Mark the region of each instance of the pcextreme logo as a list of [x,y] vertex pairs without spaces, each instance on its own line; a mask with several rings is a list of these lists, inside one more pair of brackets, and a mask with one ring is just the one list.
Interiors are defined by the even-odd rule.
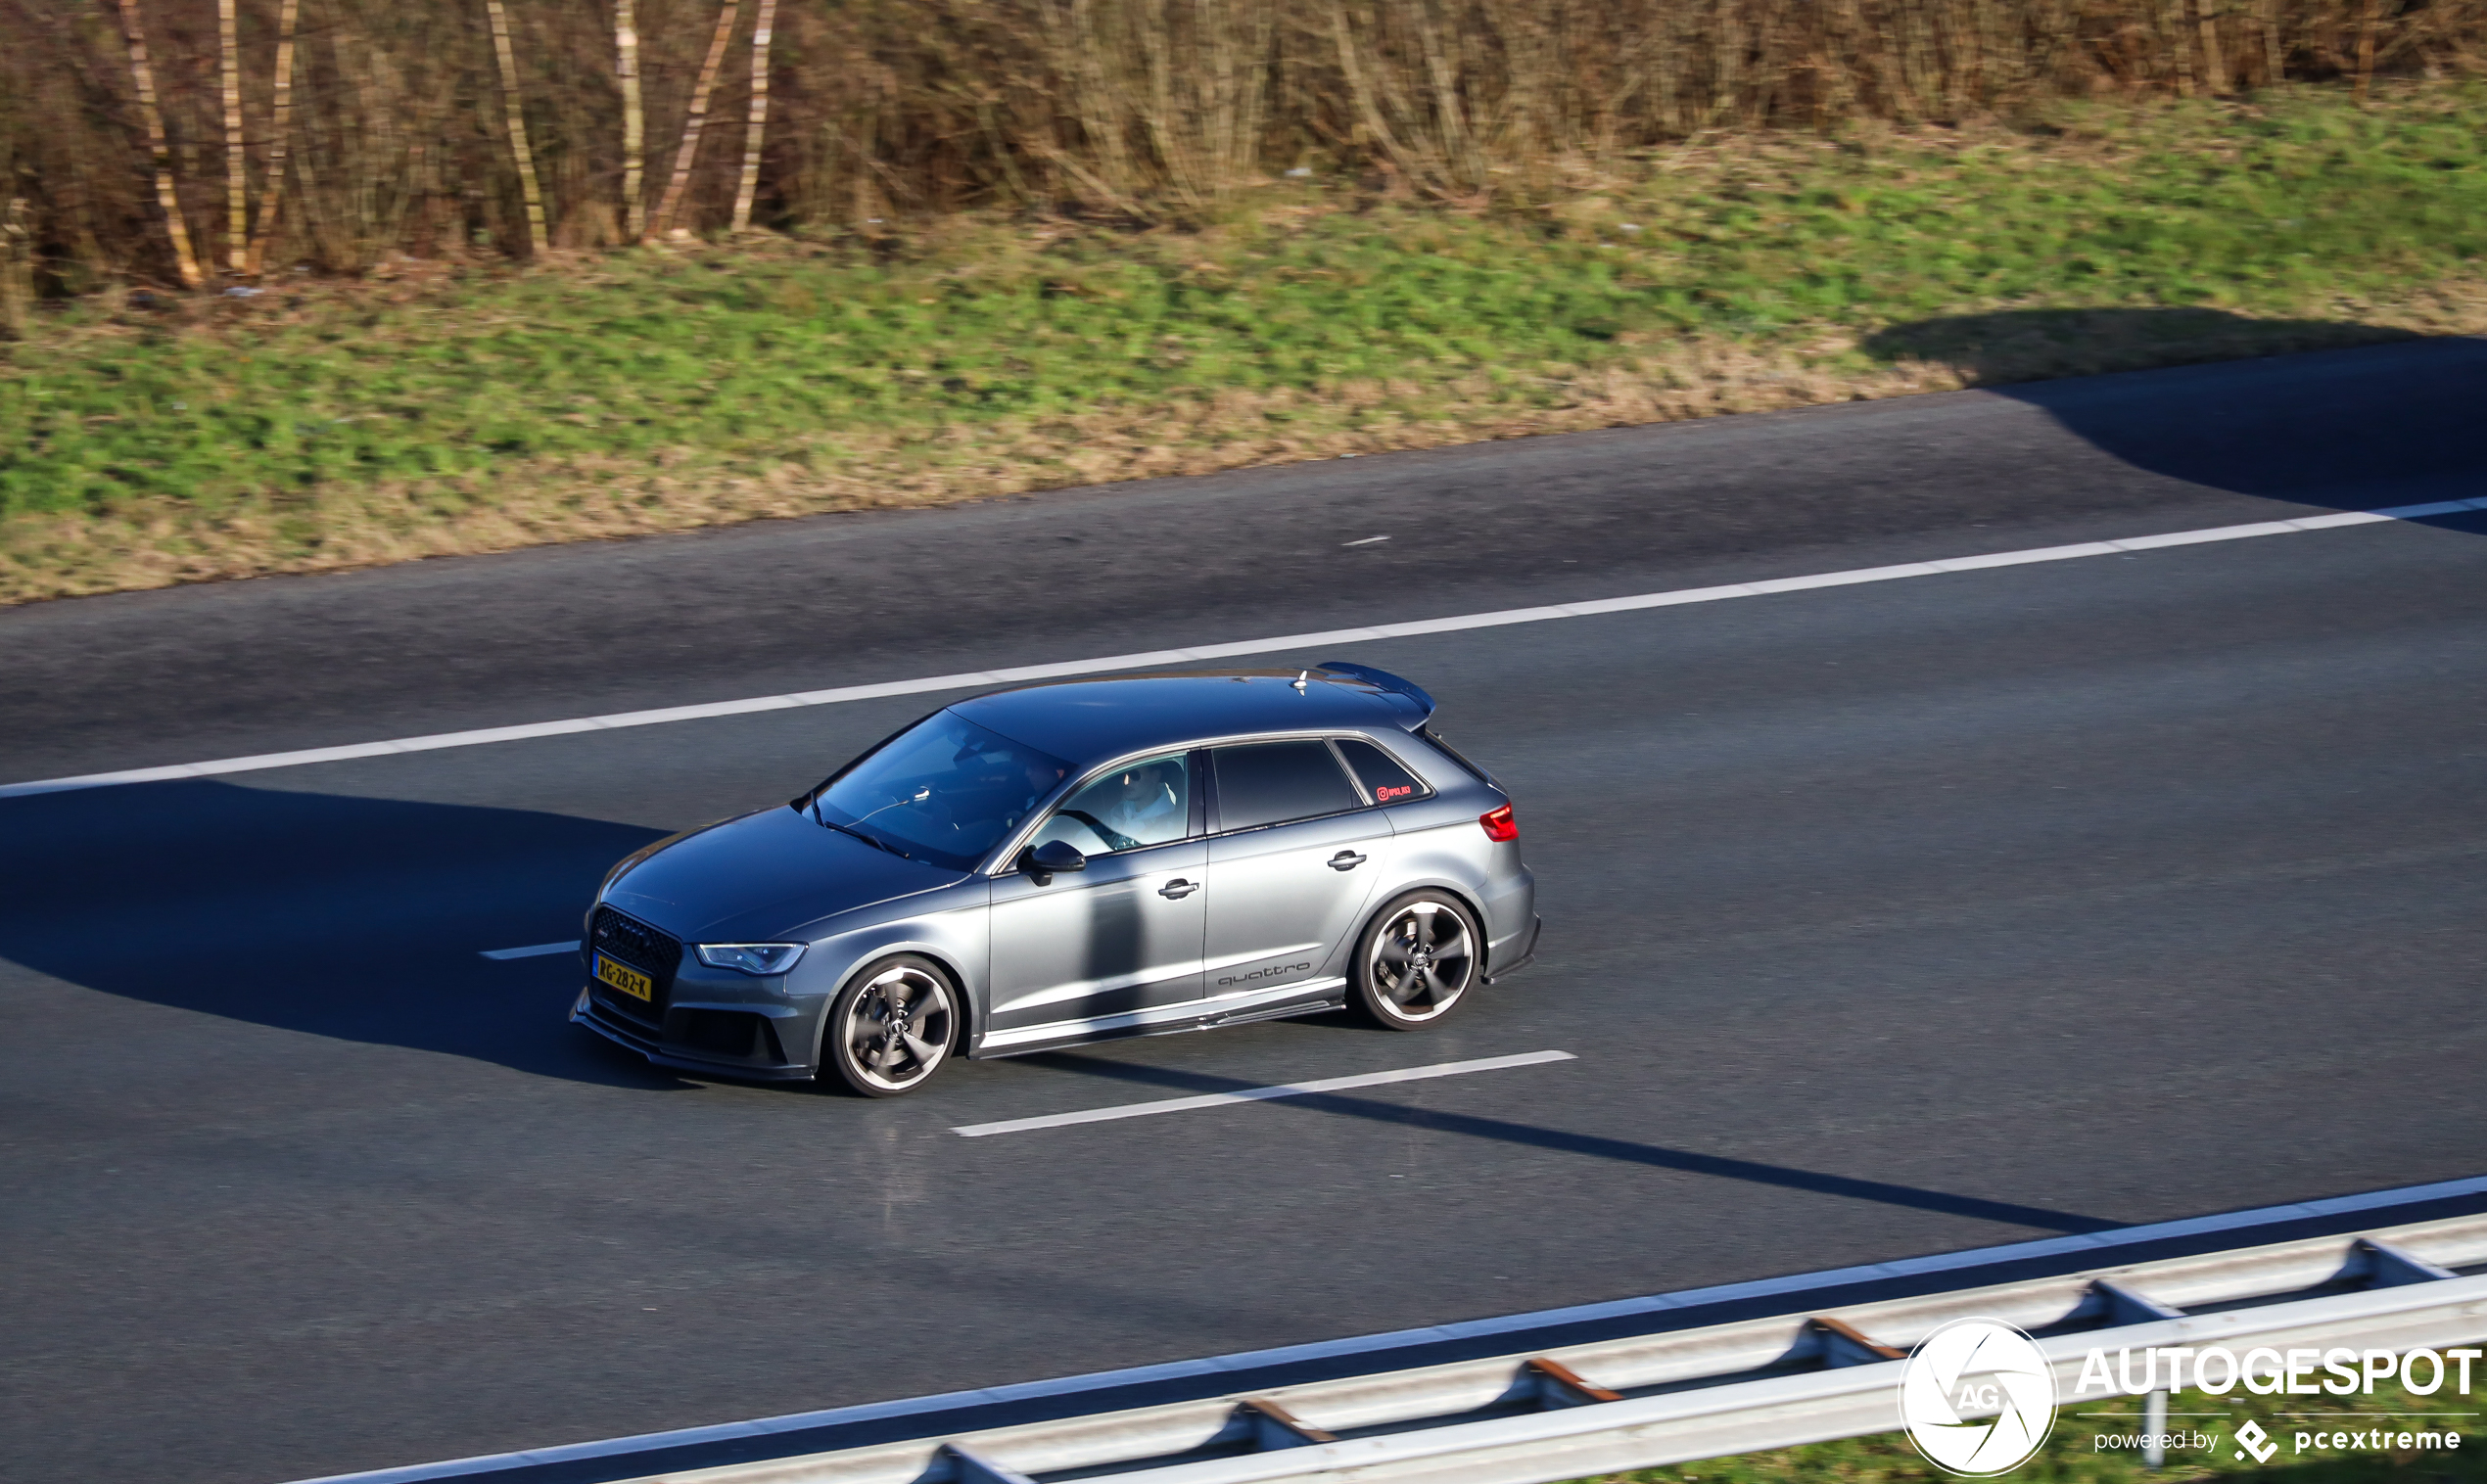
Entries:
[[[1932,1463],[1958,1476],[1992,1477],[2012,1471],[2038,1452],[2051,1432],[2057,1412],[2052,1368],[2037,1342],[2012,1324],[1989,1319],[1962,1319],[1928,1334],[1903,1361],[1899,1395],[1900,1415],[1914,1447]],[[2478,1348],[2417,1351],[2250,1348],[2241,1357],[2224,1348],[2153,1347],[2137,1351],[2089,1349],[2073,1389],[2074,1407],[2089,1392],[2138,1397],[2157,1392],[2183,1392],[2191,1409],[2219,1408],[2238,1388],[2260,1395],[2364,1396],[2390,1379],[2419,1397],[2446,1391],[2467,1397]],[[2280,1414],[2314,1422],[2350,1422],[2347,1429],[2290,1430],[2291,1452],[2451,1452],[2461,1448],[2462,1434],[2441,1427],[2447,1414],[2359,1412]],[[2225,1413],[2193,1409],[2182,1430],[2158,1433],[2098,1432],[2094,1451],[2230,1452],[2237,1461],[2269,1461],[2285,1445],[2249,1416],[2223,1442]]]
[[1919,1343],[1902,1364],[1899,1409],[1912,1444],[1929,1461],[1950,1473],[1987,1478],[2011,1471],[2040,1449],[2051,1430],[2054,1414],[2052,1370],[2037,1344],[2019,1328],[1991,1319],[1964,1319],[1942,1325]]

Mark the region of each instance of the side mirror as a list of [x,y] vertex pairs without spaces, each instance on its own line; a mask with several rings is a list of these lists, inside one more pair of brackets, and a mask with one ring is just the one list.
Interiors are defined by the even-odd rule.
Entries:
[[1046,842],[1029,850],[1022,858],[1022,869],[1040,885],[1050,884],[1053,873],[1082,871],[1087,863],[1085,855],[1067,842],[1056,840]]

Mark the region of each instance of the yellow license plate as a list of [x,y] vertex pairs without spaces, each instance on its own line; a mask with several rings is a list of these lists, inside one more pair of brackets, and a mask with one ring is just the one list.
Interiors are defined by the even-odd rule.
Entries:
[[594,959],[594,976],[604,984],[639,999],[652,1002],[653,981],[649,976],[616,962],[600,953]]

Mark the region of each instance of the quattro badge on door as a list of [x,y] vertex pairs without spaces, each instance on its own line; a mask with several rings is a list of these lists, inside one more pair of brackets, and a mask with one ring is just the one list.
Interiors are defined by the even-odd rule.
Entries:
[[1308,971],[1314,966],[1310,959],[1292,964],[1267,967],[1244,975],[1223,977],[1216,981],[1220,987],[1246,985],[1297,972]]

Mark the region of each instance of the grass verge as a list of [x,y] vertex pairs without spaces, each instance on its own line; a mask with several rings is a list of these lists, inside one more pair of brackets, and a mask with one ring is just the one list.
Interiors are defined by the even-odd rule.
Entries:
[[819,511],[989,496],[1056,487],[2487,328],[2487,84],[2462,80],[2390,89],[2362,109],[2338,91],[2289,91],[2247,103],[2064,107],[2020,127],[1722,139],[1618,164],[1606,184],[1526,215],[1458,215],[1309,182],[1273,182],[1226,220],[1190,232],[961,216],[889,238],[739,244],[583,257],[527,271],[410,262],[360,284],[280,283],[256,299],[82,302],[44,316],[28,340],[0,348],[0,601],[375,562]]
[[[2100,1438],[2135,1437],[2142,1427],[2141,1399],[2122,1396],[2060,1406],[2052,1433],[2038,1455],[2004,1477],[2011,1484],[2176,1484],[2247,1475],[2293,1484],[2479,1484],[2487,1479],[2487,1428],[2481,1425],[2479,1390],[2464,1397],[2446,1386],[2428,1397],[2382,1385],[2366,1397],[2173,1394],[2167,1425],[2216,1439],[2210,1448],[2169,1451],[2163,1468],[2145,1468],[2136,1450],[2101,1445]],[[1580,1484],[1951,1484],[1955,1477],[1928,1464],[1899,1432],[1615,1475]],[[2388,1421],[2392,1436],[2428,1429],[2462,1433],[2461,1447],[2448,1451],[2365,1447],[2296,1449],[2296,1434],[2367,1433],[2370,1446],[2388,1420],[2356,1413],[2403,1413]],[[2250,1419],[2258,1421],[2279,1449],[2263,1464],[2239,1456],[2233,1436]]]

